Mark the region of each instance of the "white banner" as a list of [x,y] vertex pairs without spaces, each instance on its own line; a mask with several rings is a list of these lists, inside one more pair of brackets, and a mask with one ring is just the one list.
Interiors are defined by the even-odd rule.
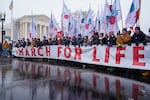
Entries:
[[60,45],[54,45],[52,46],[45,46],[37,48],[35,47],[17,48],[13,48],[13,55],[17,57],[32,58],[46,58],[55,59],[66,60],[84,63],[91,64],[101,65],[115,67],[126,68],[135,69],[146,70],[150,70],[150,59],[149,61],[150,55],[150,45],[145,46],[141,45],[137,46],[133,45],[134,46],[125,46],[121,48],[113,47],[102,46],[98,45],[100,46],[77,47],[71,46],[67,47]]

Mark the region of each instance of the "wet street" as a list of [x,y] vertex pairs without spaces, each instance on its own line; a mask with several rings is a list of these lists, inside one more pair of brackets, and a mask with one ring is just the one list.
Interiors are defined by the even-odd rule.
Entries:
[[145,79],[145,81],[140,79],[142,78],[140,77],[136,78],[132,77],[129,73],[125,72],[123,74],[125,75],[120,75],[116,73],[114,74],[110,74],[103,72],[96,71],[95,69],[83,69],[78,67],[70,66],[62,66],[46,62],[36,61],[29,61],[31,60],[26,61],[21,59],[7,58],[0,58],[0,100],[149,100],[150,96],[150,87],[149,78]]

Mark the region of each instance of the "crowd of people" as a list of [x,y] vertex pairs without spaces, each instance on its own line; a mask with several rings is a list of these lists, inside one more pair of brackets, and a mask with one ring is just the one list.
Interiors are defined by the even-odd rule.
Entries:
[[[67,46],[71,45],[76,46],[84,46],[101,45],[107,45],[111,47],[111,46],[115,45],[119,47],[122,47],[122,45],[127,44],[130,46],[134,43],[138,46],[141,42],[144,46],[145,44],[146,46],[147,42],[150,42],[150,37],[146,36],[141,30],[140,27],[135,27],[135,29],[133,35],[131,35],[131,31],[127,31],[127,29],[125,28],[122,29],[122,32],[118,33],[117,32],[117,37],[112,30],[112,32],[109,32],[109,36],[108,34],[100,33],[100,34],[97,32],[93,32],[93,34],[90,38],[87,36],[82,36],[80,33],[76,38],[75,36],[73,37],[62,36],[62,38],[56,36],[55,38],[50,38],[48,39],[45,37],[44,36],[42,41],[38,38],[34,38],[30,41],[28,38],[26,41],[24,37],[22,40],[15,41],[12,41],[12,43],[8,43],[6,40],[3,44],[0,44],[0,56],[3,53],[4,56],[8,56],[8,54],[11,55],[12,46],[13,47],[18,47],[16,48],[23,47],[23,48],[29,46],[36,47],[52,45],[63,45]],[[150,33],[150,30],[149,31]]]
[[100,34],[97,32],[93,32],[93,34],[90,38],[87,36],[82,36],[80,33],[77,37],[73,36],[73,37],[62,36],[62,38],[58,38],[57,36],[53,38],[46,39],[46,37],[45,36],[41,42],[41,40],[37,38],[34,38],[30,41],[28,38],[25,42],[25,39],[19,40],[18,41],[13,43],[14,46],[17,47],[23,47],[30,46],[37,47],[51,45],[63,45],[68,46],[66,45],[83,46],[100,45],[107,45],[111,47],[111,46],[116,45],[120,47],[125,44],[131,45],[131,43],[136,43],[134,44],[139,45],[139,43],[144,43],[142,44],[146,45],[146,43],[150,41],[148,37],[141,31],[140,27],[135,27],[134,33],[135,34],[131,35],[131,31],[127,31],[127,29],[125,28],[123,28],[121,34],[119,33],[117,33],[117,37],[112,30],[111,33],[110,31],[108,36],[108,34],[100,33]]

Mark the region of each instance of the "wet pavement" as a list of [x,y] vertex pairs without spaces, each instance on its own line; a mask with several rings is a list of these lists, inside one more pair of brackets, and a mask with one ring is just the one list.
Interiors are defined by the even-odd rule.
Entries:
[[69,66],[63,66],[51,64],[50,63],[30,61],[21,60],[21,59],[0,58],[0,100],[149,100],[150,96],[150,83],[146,81],[139,80],[137,79],[141,79],[140,77],[136,79],[130,77],[128,78],[127,76],[131,76],[128,73],[122,73],[124,74],[128,74],[126,77],[122,76],[116,76],[117,74],[113,75],[95,71],[96,70],[88,69],[82,69],[77,67]]

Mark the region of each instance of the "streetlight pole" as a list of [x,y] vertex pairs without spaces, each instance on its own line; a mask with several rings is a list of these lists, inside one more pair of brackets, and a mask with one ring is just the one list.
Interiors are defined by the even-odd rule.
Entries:
[[6,15],[5,12],[4,14],[0,14],[0,19],[2,23],[2,32],[1,30],[2,38],[2,43],[3,45],[4,34],[5,36],[4,24],[5,19]]

